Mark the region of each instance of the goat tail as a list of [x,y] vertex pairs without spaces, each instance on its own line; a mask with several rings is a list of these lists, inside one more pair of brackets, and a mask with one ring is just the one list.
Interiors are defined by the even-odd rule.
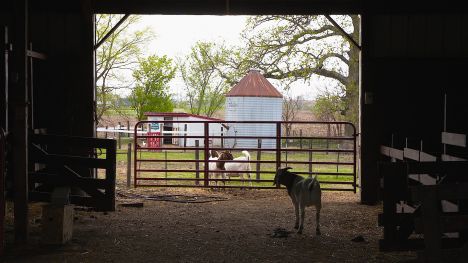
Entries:
[[246,158],[250,161],[250,155],[248,151],[244,150],[242,152]]

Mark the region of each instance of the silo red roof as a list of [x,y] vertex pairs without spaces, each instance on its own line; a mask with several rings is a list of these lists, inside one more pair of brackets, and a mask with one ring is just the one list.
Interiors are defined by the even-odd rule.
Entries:
[[226,95],[228,97],[272,97],[283,98],[282,94],[257,70],[250,70],[247,75],[240,80]]

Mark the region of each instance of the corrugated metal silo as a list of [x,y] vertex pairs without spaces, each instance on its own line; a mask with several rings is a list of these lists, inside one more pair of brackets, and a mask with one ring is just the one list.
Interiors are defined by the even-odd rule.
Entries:
[[[282,117],[282,94],[257,70],[250,70],[247,75],[243,78],[227,93],[226,98],[225,120],[230,121],[281,121]],[[228,136],[276,136],[276,124],[229,124],[230,128],[228,132]],[[236,139],[227,141],[231,147],[242,148],[253,148],[257,147],[258,139]],[[274,148],[276,143],[274,139],[262,139],[262,148]]]

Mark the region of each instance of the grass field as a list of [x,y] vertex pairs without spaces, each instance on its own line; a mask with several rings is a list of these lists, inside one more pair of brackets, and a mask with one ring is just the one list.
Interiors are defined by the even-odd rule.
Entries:
[[[352,189],[352,185],[348,184],[354,182],[353,171],[353,166],[348,164],[353,162],[353,155],[349,153],[345,154],[329,153],[322,153],[314,152],[311,157],[313,162],[334,162],[337,164],[317,164],[313,163],[309,168],[309,164],[298,164],[290,163],[286,164],[285,161],[292,162],[297,161],[304,162],[308,162],[310,157],[308,152],[289,152],[287,158],[285,152],[282,152],[281,159],[283,163],[282,166],[288,166],[293,167],[293,172],[309,172],[310,169],[322,184],[322,187],[335,188],[346,188]],[[143,162],[138,162],[137,168],[143,170],[197,170],[195,151],[188,148],[185,152],[180,150],[169,150],[165,152],[157,152],[142,150],[138,150],[138,160],[143,160]],[[142,184],[173,185],[195,185],[195,178],[204,179],[204,156],[203,151],[199,151],[198,173],[185,171],[171,172],[160,172],[142,171],[138,173],[138,178],[155,178],[166,179],[162,181],[138,181]],[[260,180],[273,180],[276,167],[276,163],[261,163],[257,174],[257,164],[252,162],[250,170],[255,171],[251,175],[253,186],[262,187],[268,187],[272,186],[272,182],[261,182],[255,180],[258,176]],[[117,159],[119,165],[125,166],[127,161],[127,149],[118,150]],[[264,151],[261,154],[261,161],[276,161],[276,152]],[[239,186],[244,184],[238,177],[232,177],[235,181],[226,182],[226,185],[233,186]],[[257,152],[250,152],[252,161],[257,161]],[[240,151],[233,151],[234,158],[241,155]],[[338,175],[329,175],[326,173],[341,173]],[[100,157],[105,159],[105,152]],[[187,160],[184,162],[177,162],[177,160]],[[132,166],[134,155],[132,150]],[[249,185],[247,180],[244,185]]]

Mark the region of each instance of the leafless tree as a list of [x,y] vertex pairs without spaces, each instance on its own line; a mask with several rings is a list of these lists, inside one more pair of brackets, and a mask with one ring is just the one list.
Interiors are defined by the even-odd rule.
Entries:
[[[292,121],[296,120],[297,114],[302,108],[303,106],[303,98],[300,96],[295,97],[286,95],[283,99],[283,103],[282,120],[285,121]],[[290,136],[292,129],[292,123],[285,123],[284,126],[286,136]]]

